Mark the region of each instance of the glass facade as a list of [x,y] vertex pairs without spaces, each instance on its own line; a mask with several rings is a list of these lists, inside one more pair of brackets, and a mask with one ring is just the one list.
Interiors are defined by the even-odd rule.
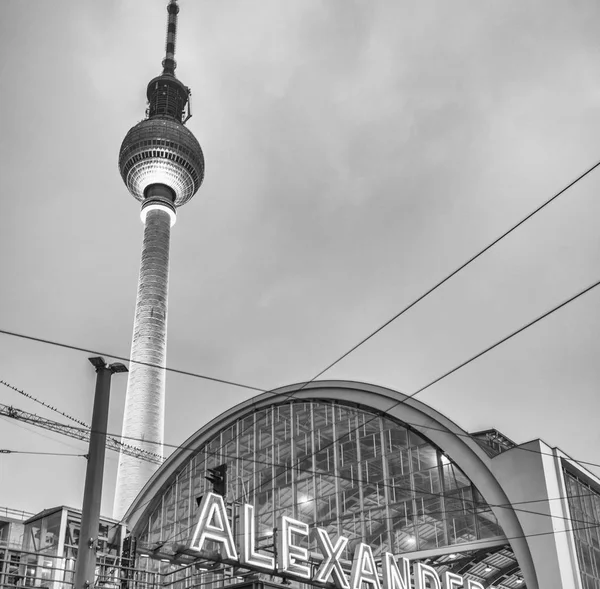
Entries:
[[227,502],[253,503],[257,520],[257,534],[266,544],[279,515],[287,515],[328,530],[331,536],[344,535],[350,540],[345,558],[350,558],[357,543],[364,541],[372,547],[376,556],[385,551],[400,553],[456,545],[504,535],[492,512],[465,474],[430,442],[401,423],[363,408],[324,401],[294,402],[276,404],[248,414],[225,428],[189,458],[163,492],[157,505],[146,514],[138,546],[150,550],[172,551],[174,546],[187,544],[196,525],[197,499],[212,487],[206,479],[207,469],[223,464],[228,466]]
[[600,589],[600,493],[568,471],[564,470],[570,514],[573,521],[573,529],[583,589]]

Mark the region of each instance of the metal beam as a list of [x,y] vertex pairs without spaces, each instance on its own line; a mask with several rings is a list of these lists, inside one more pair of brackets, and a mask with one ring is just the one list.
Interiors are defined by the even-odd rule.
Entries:
[[[9,418],[38,427],[85,442],[89,442],[90,434],[90,430],[86,428],[69,425],[42,417],[32,413],[27,412],[12,406],[0,404],[0,415]],[[154,464],[161,464],[165,460],[158,455],[129,444],[125,444],[115,437],[107,437],[106,444],[107,449],[129,455]]]

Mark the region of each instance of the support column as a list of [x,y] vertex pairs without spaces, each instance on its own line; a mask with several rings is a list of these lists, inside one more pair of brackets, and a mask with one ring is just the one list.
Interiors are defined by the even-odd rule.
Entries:
[[[130,369],[125,404],[122,434],[123,443],[137,446],[152,453],[163,454],[164,423],[166,347],[167,339],[167,312],[170,230],[175,213],[162,204],[151,204],[141,210],[145,225],[132,341]],[[113,517],[120,520],[139,492],[158,467],[154,464],[121,453],[119,461]]]
[[[127,368],[123,364],[117,363],[107,366],[103,358],[98,357],[88,359],[94,365],[97,374],[85,483],[81,523],[75,574],[74,579],[74,589],[87,589],[95,586],[96,552],[98,548],[99,523],[101,504],[108,418],[109,408],[111,375],[116,372],[126,372]],[[63,512],[62,517],[66,517]]]

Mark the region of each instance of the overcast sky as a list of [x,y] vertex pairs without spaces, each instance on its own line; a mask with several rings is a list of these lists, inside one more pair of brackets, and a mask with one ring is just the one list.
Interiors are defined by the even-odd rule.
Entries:
[[[168,366],[267,388],[307,380],[600,158],[600,4],[595,0],[470,1],[230,0],[181,0],[176,75],[193,90],[193,117],[188,124],[205,150],[206,179],[196,197],[180,211],[172,234]],[[0,176],[2,180],[0,328],[123,356],[129,355],[142,234],[138,204],[128,193],[116,169],[119,146],[128,129],[144,117],[146,83],[162,69],[167,0],[3,1],[0,25]],[[322,377],[367,381],[409,393],[600,278],[600,169]],[[600,292],[598,288],[418,397],[469,431],[495,427],[518,443],[540,437],[579,460],[599,461]],[[90,422],[95,376],[85,354],[0,335],[0,378],[80,419]],[[60,504],[81,506],[86,460],[70,457],[0,455],[0,505],[32,511]],[[252,395],[249,391],[173,374],[168,375],[165,441],[178,444],[220,412]],[[4,419],[0,421],[0,449],[86,453],[86,444]],[[114,376],[109,432],[120,433],[126,377]],[[64,419],[2,386],[0,401],[55,419]],[[107,455],[103,514],[111,515],[117,455]]]

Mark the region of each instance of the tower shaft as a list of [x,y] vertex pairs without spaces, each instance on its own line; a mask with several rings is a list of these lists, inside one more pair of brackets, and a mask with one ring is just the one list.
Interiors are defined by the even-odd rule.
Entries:
[[[166,349],[170,229],[174,223],[177,209],[191,199],[198,190],[204,178],[204,157],[200,144],[184,123],[190,118],[189,101],[190,89],[175,77],[175,52],[179,7],[176,0],[169,0],[167,7],[167,31],[163,72],[149,82],[146,91],[148,102],[147,118],[130,129],[122,142],[119,154],[119,168],[123,181],[134,198],[142,203],[141,217],[145,227],[135,313],[130,369],[125,404],[122,434],[124,444],[135,440],[137,446],[162,456],[164,429]],[[155,472],[157,468],[122,453],[119,460],[114,507],[114,518],[121,519],[137,495]]]
[[[147,451],[162,455],[164,431],[165,381],[167,330],[167,307],[171,216],[165,208],[160,206],[146,211],[144,233],[133,332],[130,369],[126,395],[122,434],[124,443],[133,443]],[[158,467],[152,464],[121,453],[119,461],[113,517],[120,519],[145,484]]]

